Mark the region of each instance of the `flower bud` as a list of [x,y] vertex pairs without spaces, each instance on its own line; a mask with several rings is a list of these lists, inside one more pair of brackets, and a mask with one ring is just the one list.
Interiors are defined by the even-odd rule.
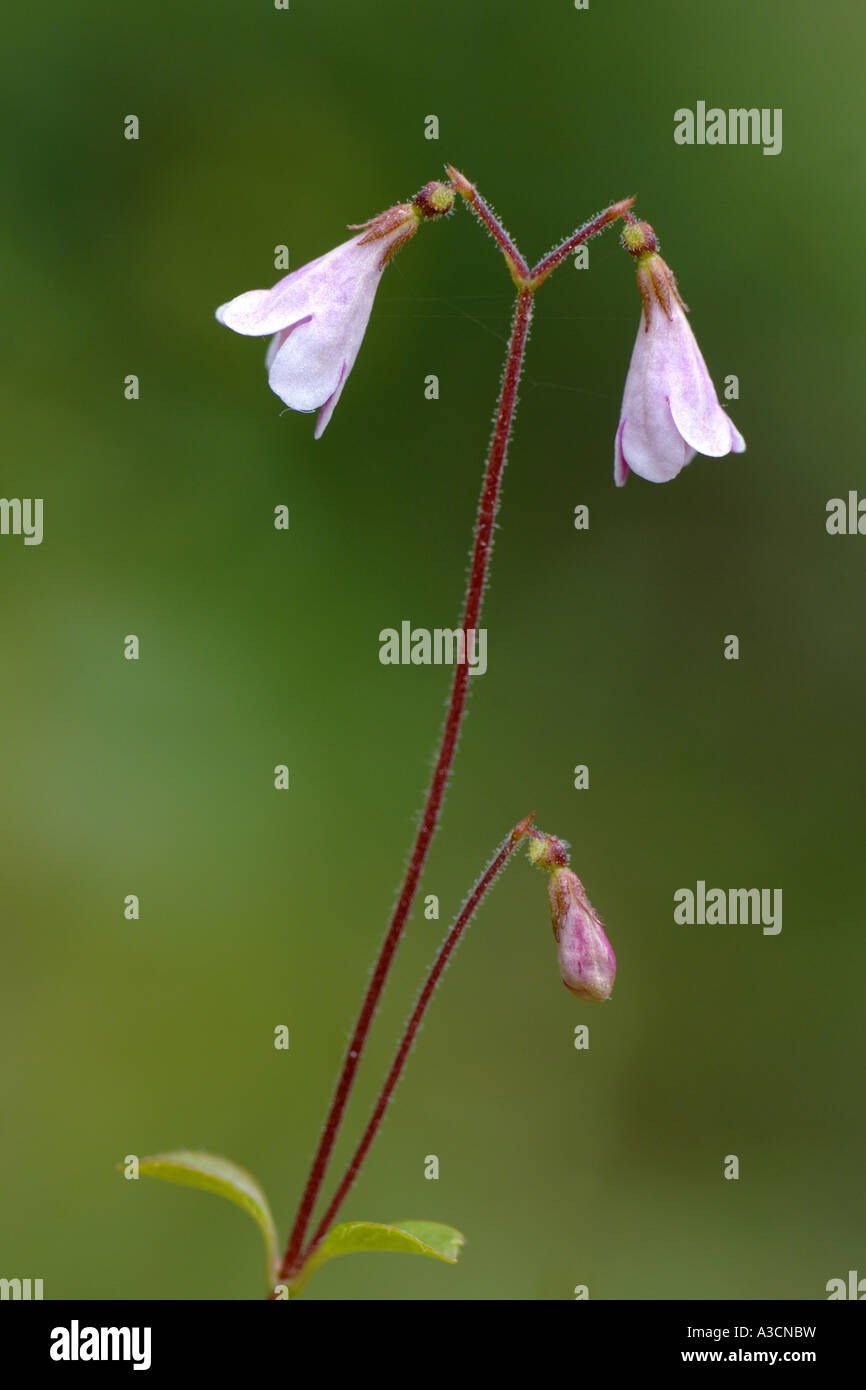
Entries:
[[658,252],[658,244],[655,232],[651,225],[644,221],[633,220],[626,225],[621,236],[621,245],[637,260],[637,281],[644,307],[645,325],[649,327],[653,302],[658,303],[668,320],[673,316],[672,306],[674,302],[687,309],[678,292],[674,275]]
[[444,215],[450,212],[454,205],[456,194],[454,187],[439,181],[434,181],[425,185],[415,196],[412,200],[412,204],[420,213],[423,218],[430,218]]
[[532,864],[538,867],[551,870],[568,863],[568,847],[566,843],[552,836],[533,831],[528,831],[531,837],[529,845],[529,857]]
[[596,1002],[606,1000],[612,992],[616,971],[616,957],[606,935],[603,923],[588,901],[582,883],[573,871],[565,867],[558,867],[550,874],[549,891],[553,929],[558,945],[558,961],[563,984],[581,1000]]
[[621,243],[626,250],[635,257],[639,257],[648,252],[654,252],[658,249],[656,236],[653,229],[649,223],[642,221],[632,220],[627,222],[621,235]]

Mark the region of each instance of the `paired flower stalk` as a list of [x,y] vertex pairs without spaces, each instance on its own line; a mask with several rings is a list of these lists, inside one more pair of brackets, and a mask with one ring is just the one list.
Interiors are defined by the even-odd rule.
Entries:
[[[269,386],[290,409],[318,413],[314,434],[317,440],[326,429],[359,352],[382,274],[394,255],[413,237],[421,223],[450,214],[459,196],[498,243],[516,290],[514,318],[477,515],[462,624],[464,633],[478,629],[502,477],[535,292],[567,256],[614,221],[625,220],[621,243],[636,260],[642,315],[627,377],[615,445],[614,480],[622,486],[630,471],[653,483],[672,480],[697,452],[714,457],[744,450],[744,440],[720,406],[672,274],[659,254],[653,229],[631,215],[632,197],[615,203],[573,233],[531,269],[475,186],[448,165],[449,182],[430,182],[416,196],[359,225],[353,238],[283,278],[272,289],[247,291],[217,309],[217,319],[238,334],[271,338],[266,357]],[[368,1223],[332,1224],[378,1131],[440,976],[476,910],[518,845],[528,840],[530,861],[549,873],[548,894],[560,973],[564,986],[583,1003],[607,1001],[613,988],[617,962],[604,926],[569,863],[565,842],[532,828],[532,815],[516,825],[485,868],[456,918],[427,977],[357,1149],[311,1239],[307,1235],[374,1016],[417,891],[450,776],[468,693],[468,665],[455,665],[446,722],[418,830],[396,906],[364,997],[284,1255],[277,1257],[276,1235],[266,1200],[251,1176],[223,1159],[186,1151],[141,1161],[141,1172],[222,1192],[254,1214],[266,1236],[270,1297],[294,1297],[325,1258],[355,1249],[412,1250],[452,1261],[463,1238],[451,1228],[410,1221],[397,1228]]]
[[[267,354],[270,386],[291,409],[319,410],[315,438],[325,429],[357,355],[383,270],[423,222],[450,214],[458,194],[499,245],[516,290],[515,313],[480,502],[462,626],[465,632],[478,627],[503,468],[517,401],[517,390],[535,293],[564,258],[611,223],[624,218],[623,245],[636,260],[643,312],[626,384],[616,443],[615,480],[621,486],[630,470],[653,482],[668,481],[699,451],[716,456],[745,445],[722,409],[691,331],[671,272],[658,254],[654,232],[631,215],[632,197],[619,201],[582,226],[532,268],[473,185],[456,169],[447,165],[449,183],[430,182],[410,202],[397,205],[364,224],[353,239],[281,280],[272,290],[245,293],[216,311],[220,321],[239,332],[274,335]],[[304,1239],[332,1152],[372,1020],[411,907],[438,820],[465,708],[468,668],[456,666],[446,724],[415,843],[398,900],[356,1024],[280,1270],[281,1278],[298,1278],[320,1247],[377,1131],[441,969],[496,874],[523,835],[529,835],[531,859],[550,872],[549,897],[562,981],[584,1003],[609,998],[617,968],[613,950],[576,874],[568,868],[564,843],[530,829],[530,819],[518,826],[482,876],[457,919],[428,978],[359,1147],[310,1244],[304,1250]]]
[[414,236],[420,222],[450,213],[458,191],[497,240],[518,290],[535,291],[568,253],[618,216],[627,220],[621,244],[635,259],[643,312],[627,376],[615,443],[614,478],[621,487],[631,471],[651,482],[669,482],[698,453],[714,458],[746,449],[743,438],[720,405],[672,273],[660,255],[652,226],[630,215],[631,198],[609,208],[592,229],[568,240],[531,270],[471,183],[449,165],[450,183],[430,182],[409,202],[395,206],[353,229],[360,234],[283,278],[272,289],[247,291],[219,308],[215,313],[221,323],[247,337],[273,335],[266,356],[270,387],[290,409],[319,412],[313,437],[319,439],[326,428],[360,349],[382,273],[397,251]]

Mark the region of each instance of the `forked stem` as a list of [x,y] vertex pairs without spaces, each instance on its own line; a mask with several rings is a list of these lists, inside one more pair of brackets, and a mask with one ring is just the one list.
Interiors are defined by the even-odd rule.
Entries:
[[600,214],[586,223],[539,261],[529,274],[529,280],[533,289],[537,289],[563,259],[592,237],[596,235],[612,222],[626,215],[635,201],[633,196],[611,205]]
[[[450,700],[435,769],[400,894],[353,1032],[284,1257],[279,1277],[285,1278],[297,1265],[313,1208],[318,1197],[375,1012],[415,894],[437,824],[454,757],[468,692],[469,668],[467,661],[455,664]],[[477,516],[473,552],[462,623],[464,634],[478,629],[503,471],[517,397],[517,391],[532,309],[532,292],[525,289],[518,292],[505,369]]]
[[531,815],[515,827],[499,848],[472,889],[441,947],[407,1024],[381,1092],[375,1104],[365,1131],[333,1198],[303,1256],[303,1262],[307,1261],[327,1234],[372,1144],[401,1075],[427,1008],[440,978],[463,933],[484,896],[528,830],[532,819]]
[[[467,699],[469,668],[467,660],[455,664],[449,705],[433,775],[400,893],[356,1022],[278,1275],[282,1281],[293,1276],[322,1238],[347,1193],[374,1138],[435,985],[475,906],[518,839],[527,832],[528,820],[517,827],[483,875],[447,939],[424,989],[360,1144],[304,1256],[302,1250],[312,1214],[321,1189],[375,1013],[420,880],[438,820],[452,766]],[[530,270],[523,256],[472,184],[450,165],[447,173],[463,199],[493,236],[502,251],[517,292],[507,356],[476,521],[473,551],[462,622],[464,635],[478,630],[504,466],[517,400],[517,393],[536,289],[570,252],[629,210],[633,198],[616,203],[574,233]]]

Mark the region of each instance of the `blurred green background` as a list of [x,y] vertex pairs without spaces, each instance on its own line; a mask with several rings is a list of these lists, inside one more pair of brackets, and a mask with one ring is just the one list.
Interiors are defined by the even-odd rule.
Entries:
[[[261,1241],[243,1213],[206,1195],[118,1176],[122,1157],[193,1145],[226,1154],[257,1174],[287,1230],[411,839],[448,688],[445,670],[380,666],[381,627],[456,623],[480,478],[510,316],[510,280],[467,210],[423,230],[386,272],[360,358],[323,440],[267,390],[262,345],[235,337],[214,322],[214,307],[245,289],[274,283],[273,246],[286,242],[295,268],[455,162],[494,204],[530,261],[609,201],[633,192],[660,235],[715,381],[737,374],[746,455],[694,462],[672,486],[612,485],[612,440],[639,311],[632,267],[612,232],[592,244],[588,271],[565,265],[539,295],[488,594],[489,671],[473,688],[453,783],[422,891],[440,895],[442,921],[413,912],[337,1158],[357,1136],[422,976],[467,888],[510,825],[534,808],[540,826],[564,837],[620,957],[618,986],[608,1006],[583,1007],[560,986],[542,876],[515,861],[479,915],[440,990],[346,1218],[440,1218],[469,1237],[458,1267],[390,1255],[333,1262],[309,1286],[311,1299],[569,1299],[583,1282],[593,1298],[824,1298],[827,1279],[866,1268],[863,1203],[863,538],[826,535],[826,500],[866,486],[860,439],[863,291],[848,232],[862,212],[862,16],[842,3],[605,3],[308,3],[47,4],[11,15],[1,105],[7,171],[0,245],[5,306],[3,495],[45,498],[44,544],[0,537],[4,620],[2,821],[2,1275],[44,1277],[46,1297],[260,1298]],[[674,109],[707,105],[784,108],[784,151],[675,146]],[[675,925],[673,892],[696,883],[784,889],[784,930]],[[141,922],[123,920],[127,893],[141,895]],[[590,765],[590,790],[572,789],[574,764]],[[274,764],[290,766],[291,790],[273,790]],[[740,661],[722,660],[725,634],[739,634]],[[125,634],[140,636],[141,661],[123,660]],[[291,507],[290,532],[272,529],[277,503]],[[724,1155],[740,1156],[740,1181],[723,1180]],[[123,400],[126,374],[140,375],[141,400]],[[271,1046],[278,1023],[292,1030],[288,1054]],[[590,531],[573,530],[576,504],[590,506]],[[590,1051],[571,1045],[579,1022],[590,1023]],[[122,139],[127,113],[141,120],[138,143]],[[424,1180],[425,1155],[439,1155],[440,1180]],[[440,376],[440,400],[424,400],[427,374]],[[424,139],[426,115],[439,116],[439,142]]]

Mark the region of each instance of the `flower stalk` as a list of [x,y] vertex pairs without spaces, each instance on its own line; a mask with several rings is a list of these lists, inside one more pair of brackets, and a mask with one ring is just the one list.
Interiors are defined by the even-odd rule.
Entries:
[[[414,898],[438,821],[453,761],[468,694],[469,664],[459,662],[455,667],[449,704],[440,746],[415,841],[396,906],[357,1019],[295,1221],[283,1264],[284,1273],[295,1266],[325,1174],[375,1013]],[[501,482],[517,399],[517,392],[532,309],[532,292],[524,289],[518,293],[500,396],[476,521],[473,551],[462,622],[463,632],[478,628],[487,575]]]
[[399,1080],[432,996],[451,957],[480,903],[507,862],[527,833],[533,818],[531,814],[516,826],[494,855],[471,891],[438,952],[403,1034],[381,1092],[375,1104],[363,1136],[333,1197],[302,1257],[301,1267],[310,1259],[332,1225],[372,1144]]
[[603,212],[586,223],[539,261],[530,273],[530,281],[533,289],[537,289],[557,266],[572,252],[603,230],[614,221],[625,216],[635,201],[635,197],[629,197],[610,206]]
[[[375,1013],[414,899],[438,821],[454,758],[467,699],[469,669],[466,663],[456,664],[447,714],[432,778],[399,896],[354,1028],[282,1262],[281,1278],[289,1277],[302,1265],[305,1236],[323,1183]],[[476,520],[473,550],[462,621],[463,632],[478,629],[489,566],[494,527],[536,289],[569,252],[628,211],[634,199],[622,200],[583,226],[530,271],[525,259],[475,187],[450,164],[447,169],[452,185],[493,236],[502,252],[517,292],[501,388]],[[349,1167],[313,1240],[320,1241],[335,1211],[352,1182],[376,1132],[390,1095],[389,1090],[383,1107],[374,1109],[365,1146]],[[406,1058],[404,1054],[393,1083]]]

